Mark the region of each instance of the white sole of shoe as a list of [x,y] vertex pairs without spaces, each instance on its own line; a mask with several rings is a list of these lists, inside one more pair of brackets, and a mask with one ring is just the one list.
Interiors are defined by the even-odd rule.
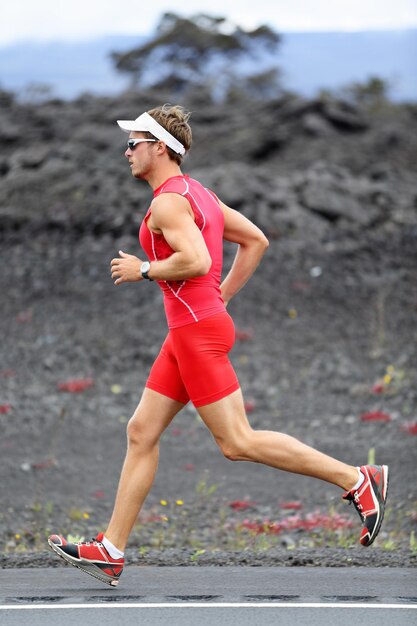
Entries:
[[48,543],[52,550],[66,562],[101,581],[102,582],[116,588],[120,580],[114,579],[102,573],[100,569],[95,565],[83,559],[76,559],[73,557],[71,557],[64,552],[56,545],[48,539]]

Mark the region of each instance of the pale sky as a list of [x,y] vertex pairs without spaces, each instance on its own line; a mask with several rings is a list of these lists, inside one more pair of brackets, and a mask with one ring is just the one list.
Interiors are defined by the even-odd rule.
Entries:
[[114,34],[146,34],[151,32],[157,24],[160,15],[166,11],[185,16],[202,13],[227,17],[247,29],[266,23],[279,32],[288,31],[355,30],[391,29],[417,27],[417,0],[226,0],[192,0],[192,11],[184,1],[172,0],[152,0],[148,2],[139,0],[4,0],[0,12],[0,46],[20,40],[44,41],[53,40],[79,40]]

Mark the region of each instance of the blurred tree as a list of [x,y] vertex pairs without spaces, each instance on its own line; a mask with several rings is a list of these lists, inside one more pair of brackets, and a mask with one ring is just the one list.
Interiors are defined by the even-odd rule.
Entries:
[[25,88],[21,90],[20,95],[20,99],[24,102],[35,104],[42,104],[47,101],[53,99],[53,90],[52,86],[46,83],[38,82],[33,82],[28,84]]
[[[276,87],[278,76],[277,68],[270,68],[271,61],[276,61],[276,56],[281,40],[280,36],[267,26],[263,25],[251,31],[246,31],[231,23],[226,18],[199,14],[189,18],[184,18],[172,13],[166,13],[162,17],[153,37],[144,44],[125,53],[112,52],[111,56],[117,70],[131,76],[132,86],[136,85],[168,88],[175,94],[182,93],[190,86],[209,84],[214,95],[225,95],[239,72],[245,77],[252,76],[250,68],[256,68],[255,74],[261,74],[256,66],[261,56],[269,62],[269,67],[261,66],[261,73],[273,80],[270,87]],[[261,92],[265,92],[265,81]]]
[[225,97],[228,103],[237,103],[243,98],[249,96],[256,100],[268,100],[283,94],[281,87],[281,74],[279,68],[273,68],[264,72],[250,75],[244,78],[235,77],[231,77]]
[[15,94],[2,88],[0,84],[0,107],[5,107],[5,108],[9,107],[13,105],[15,101]]
[[389,93],[391,86],[389,82],[381,78],[374,76],[370,76],[366,82],[355,82],[347,86],[343,89],[343,93],[347,98],[351,100],[356,104],[369,108],[373,108],[378,107],[387,103],[389,99]]
[[268,98],[271,94],[271,85],[277,85],[280,81],[281,74],[278,68],[274,68],[249,76],[246,81],[247,87],[252,93],[254,96],[258,96],[262,98]]

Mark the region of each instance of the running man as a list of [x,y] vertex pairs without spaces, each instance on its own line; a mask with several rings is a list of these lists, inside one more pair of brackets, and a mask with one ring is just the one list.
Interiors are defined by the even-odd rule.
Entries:
[[[253,430],[248,421],[238,380],[228,356],[234,342],[234,324],[225,307],[254,273],[269,244],[261,230],[241,214],[224,204],[215,194],[181,171],[182,159],[191,147],[192,137],[188,113],[180,106],[165,105],[141,114],[135,121],[117,121],[122,130],[129,133],[126,154],[133,177],[148,182],[155,195],[140,228],[139,239],[148,261],[122,251],[111,262],[111,275],[116,286],[128,282],[142,282],[145,290],[149,281],[156,281],[162,290],[169,332],[152,367],[141,400],[127,426],[128,445],[112,516],[106,530],[89,542],[70,543],[61,535],[52,535],[48,541],[51,548],[66,561],[108,584],[117,586],[124,566],[124,553],[130,533],[153,482],[157,469],[160,437],[178,412],[191,400],[223,453],[229,460],[258,462],[281,470],[318,478],[345,490],[343,498],[353,503],[362,521],[361,544],[368,547],[377,536],[383,519],[388,485],[388,466],[381,465],[350,466],[318,451],[285,434]],[[230,272],[221,283],[223,239],[239,245]]]

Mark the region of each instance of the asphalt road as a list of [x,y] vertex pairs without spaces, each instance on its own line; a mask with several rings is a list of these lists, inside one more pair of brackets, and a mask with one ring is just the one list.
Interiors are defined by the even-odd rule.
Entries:
[[412,624],[417,626],[417,569],[381,568],[223,567],[127,567],[118,589],[111,588],[69,566],[52,569],[0,569],[0,626],[33,626],[72,625],[76,622],[100,626],[117,622],[124,625],[143,624],[156,625],[168,623],[181,626],[232,625],[246,626],[291,624],[311,626],[327,624],[349,625],[356,624],[402,626]]

